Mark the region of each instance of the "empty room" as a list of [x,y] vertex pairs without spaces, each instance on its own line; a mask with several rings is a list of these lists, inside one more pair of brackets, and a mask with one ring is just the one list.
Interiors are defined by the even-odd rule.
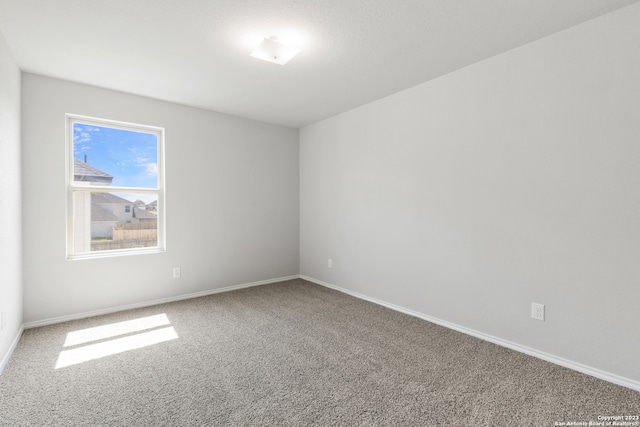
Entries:
[[138,0],[0,0],[0,426],[173,425],[640,426],[640,0],[310,0],[306,1]]

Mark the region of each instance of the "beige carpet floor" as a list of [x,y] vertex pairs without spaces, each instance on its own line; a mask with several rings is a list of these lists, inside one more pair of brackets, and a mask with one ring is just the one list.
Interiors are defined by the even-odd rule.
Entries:
[[279,426],[329,425],[432,426],[554,426],[558,423],[597,421],[599,416],[640,415],[640,393],[584,375],[299,279],[291,281],[54,325],[26,330],[0,380],[0,426],[198,426],[202,425]]

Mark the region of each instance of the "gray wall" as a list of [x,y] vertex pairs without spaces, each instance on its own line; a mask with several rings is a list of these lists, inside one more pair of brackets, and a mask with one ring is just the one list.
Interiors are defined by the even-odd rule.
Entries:
[[[31,322],[71,315],[299,274],[298,131],[207,111],[25,73],[23,77],[23,98],[24,290],[24,322]],[[165,127],[167,225],[167,253],[68,261],[65,256],[65,112],[156,126]],[[172,266],[182,266],[182,279],[172,279]]]
[[7,354],[22,327],[23,306],[22,301],[22,254],[21,231],[22,227],[21,181],[20,126],[20,114],[21,74],[5,41],[0,32],[0,273],[0,312],[4,312],[5,322],[4,328],[0,332],[0,370]]
[[[634,5],[300,130],[301,205],[301,274],[309,277],[514,343],[636,381],[640,381],[640,308],[640,44],[640,4]],[[530,319],[530,302],[547,304],[546,322]],[[333,258],[333,269],[327,268],[327,258]]]

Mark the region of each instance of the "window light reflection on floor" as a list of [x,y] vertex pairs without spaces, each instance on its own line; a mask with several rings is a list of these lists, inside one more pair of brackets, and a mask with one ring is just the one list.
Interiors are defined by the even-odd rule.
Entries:
[[59,355],[55,369],[62,368],[120,353],[176,339],[179,337],[173,327],[158,328],[170,324],[166,314],[153,316],[86,329],[69,333],[63,347],[75,346],[95,341],[152,329],[152,330],[109,340],[62,351]]
[[64,347],[68,347],[131,333],[171,324],[165,313],[157,315],[151,316],[94,327],[68,333]]

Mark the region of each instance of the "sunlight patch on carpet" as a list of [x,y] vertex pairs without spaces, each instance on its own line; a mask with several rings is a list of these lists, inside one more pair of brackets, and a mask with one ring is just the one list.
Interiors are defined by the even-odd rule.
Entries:
[[171,324],[165,313],[162,314],[109,324],[101,326],[84,329],[68,333],[63,347],[74,346],[113,337],[150,329]]
[[[80,345],[80,347],[61,351],[56,364],[55,369],[63,368],[112,355],[157,344],[163,342],[169,341],[179,338],[172,326],[159,328],[170,324],[166,314],[161,315],[153,316],[86,329],[69,333],[65,342],[64,347],[76,346]],[[115,337],[121,335],[127,335],[122,337],[87,345],[82,344]],[[149,329],[154,329],[149,331],[128,335],[136,332],[144,331]]]

